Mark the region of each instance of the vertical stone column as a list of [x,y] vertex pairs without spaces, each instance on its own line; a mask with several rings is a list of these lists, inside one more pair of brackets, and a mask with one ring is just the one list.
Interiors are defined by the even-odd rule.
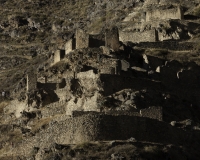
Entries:
[[27,85],[26,90],[27,88],[27,93],[37,89],[37,74],[33,71],[34,72],[29,72],[31,73],[27,74]]
[[76,31],[76,49],[86,48],[89,47],[89,34],[87,34],[84,30],[78,29]]
[[60,61],[61,59],[60,54],[60,50],[56,50],[56,52],[54,54],[54,64]]
[[106,47],[108,47],[114,50],[114,51],[118,51],[120,46],[119,39],[119,35],[118,28],[116,27],[114,27],[111,29],[106,30],[105,39],[105,43]]
[[182,20],[184,19],[184,14],[182,9],[179,5],[177,8],[177,15],[181,21]]
[[27,82],[27,86],[26,89],[27,87],[27,92],[29,92],[29,77],[27,73],[26,84]]
[[70,39],[70,40],[66,42],[65,47],[65,55],[69,54],[73,49],[73,39]]

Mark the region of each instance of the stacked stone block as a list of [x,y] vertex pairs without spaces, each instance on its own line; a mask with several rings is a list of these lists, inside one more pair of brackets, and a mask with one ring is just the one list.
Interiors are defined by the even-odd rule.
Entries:
[[114,27],[111,29],[106,30],[105,39],[105,43],[106,47],[108,47],[114,50],[114,51],[118,51],[120,46],[119,39],[119,35],[118,28],[116,27]]
[[89,45],[89,34],[87,34],[84,30],[78,29],[76,31],[76,49],[87,48]]

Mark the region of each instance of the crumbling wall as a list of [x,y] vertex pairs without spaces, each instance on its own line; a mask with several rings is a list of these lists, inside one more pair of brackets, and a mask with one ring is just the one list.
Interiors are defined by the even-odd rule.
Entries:
[[156,42],[158,38],[157,37],[157,31],[155,29],[151,29],[153,30],[150,30],[142,32],[128,32],[120,31],[119,33],[119,37],[120,41],[125,42],[129,41],[132,42]]
[[65,55],[69,54],[72,50],[76,49],[76,48],[75,44],[76,46],[75,39],[73,38],[69,40],[68,40],[65,45]]
[[155,82],[147,79],[143,79],[132,77],[124,77],[116,75],[109,75],[103,74],[99,76],[101,77],[100,78],[103,83],[104,92],[102,93],[106,96],[110,95],[118,91],[120,91],[124,89],[128,89],[129,88],[139,90],[151,88],[150,89],[160,90],[160,82]]
[[27,92],[29,92],[33,91],[37,89],[37,75],[33,69],[32,73],[27,74]]
[[[106,141],[113,140],[127,140],[133,137],[138,141],[142,141],[176,144],[182,143],[185,140],[187,132],[183,132],[182,130],[173,127],[169,124],[155,120],[141,117],[125,116],[98,115],[96,114],[89,114],[78,117],[71,118],[58,122],[54,121],[50,122],[48,128],[44,130],[32,137],[23,142],[14,152],[16,151],[16,154],[20,154],[20,151],[24,156],[32,151],[31,146],[42,148],[46,148],[50,147],[52,143],[65,144],[79,144],[84,142],[93,141],[98,141],[102,140]],[[29,148],[25,150],[20,150],[25,148]]]
[[99,35],[89,35],[89,47],[94,48],[96,47],[97,48],[101,46],[105,46],[105,35],[101,34],[97,34]]
[[118,51],[120,46],[119,39],[119,34],[118,29],[119,28],[115,27],[114,28],[106,30],[105,37],[105,46],[110,48],[114,50],[114,51]]
[[183,18],[183,12],[181,8],[179,7],[175,8],[169,9],[157,9],[149,11],[146,12],[146,21],[156,20],[161,19],[178,19],[182,20]]
[[186,42],[170,41],[165,41],[163,42],[141,42],[135,45],[135,46],[143,48],[161,49],[166,49],[180,51],[184,51],[193,50],[195,45],[195,43],[193,42]]
[[155,120],[161,121],[163,120],[163,116],[162,107],[158,107],[152,106],[151,107],[143,109],[140,110],[140,112],[134,111],[136,112],[130,111],[117,111],[113,110],[104,112],[100,112],[100,110],[96,111],[72,111],[72,117],[77,117],[89,114],[101,115],[105,115],[120,116],[126,115],[127,116],[131,116],[144,117],[152,119],[157,119]]
[[116,75],[120,74],[121,68],[121,63],[118,59],[104,58],[100,63],[99,69],[101,74],[118,74]]
[[89,34],[87,34],[84,30],[78,29],[76,31],[76,49],[87,48],[89,45]]
[[[74,89],[78,89],[80,90],[78,91],[82,93],[76,95],[76,93],[71,87],[71,93],[72,91],[73,95],[71,95],[71,99],[67,102],[67,104],[65,108],[66,112],[67,115],[71,115],[73,111],[98,111],[99,101],[101,97],[100,93],[98,92],[102,90],[102,88],[101,83],[99,79],[99,75],[94,73],[93,70],[89,70],[89,71],[77,73],[77,77],[76,82],[78,83],[79,88],[78,87],[74,88]],[[71,81],[71,83],[75,82],[75,81]],[[71,85],[73,85],[72,83]]]
[[59,102],[55,102],[50,104],[45,107],[46,108],[41,109],[41,112],[42,118],[46,118],[51,117],[55,115],[65,114],[65,109],[64,104],[67,102],[63,101],[57,101]]
[[156,107],[152,106],[150,107],[145,109],[141,109],[140,112],[141,116],[143,117],[147,117],[152,119],[156,119],[160,121],[164,120],[163,119],[163,116],[162,107]]
[[65,51],[63,50],[56,50],[54,54],[54,64],[58,62],[65,57]]

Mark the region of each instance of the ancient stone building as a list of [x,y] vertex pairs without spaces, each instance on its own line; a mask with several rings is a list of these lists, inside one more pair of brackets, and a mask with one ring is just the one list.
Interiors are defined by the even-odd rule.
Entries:
[[150,30],[142,32],[130,32],[132,31],[128,32],[127,31],[123,32],[125,31],[120,31],[119,33],[119,37],[120,41],[124,42],[128,41],[135,42],[156,42],[158,39],[158,35],[156,30],[155,29],[151,29],[153,30]]
[[182,20],[183,18],[183,12],[181,8],[179,7],[174,7],[176,8],[166,9],[159,9],[151,10],[146,12],[146,19],[147,23],[149,21],[161,19],[178,19]]

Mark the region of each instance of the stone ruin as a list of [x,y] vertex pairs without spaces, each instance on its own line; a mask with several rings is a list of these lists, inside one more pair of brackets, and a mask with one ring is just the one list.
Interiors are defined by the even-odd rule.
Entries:
[[[179,63],[175,61],[167,62],[161,59],[147,55],[141,55],[135,58],[132,53],[128,56],[121,55],[123,58],[111,55],[110,52],[119,53],[120,41],[135,41],[136,38],[144,48],[148,48],[150,45],[167,47],[169,43],[171,48],[176,48],[179,44],[168,42],[167,44],[158,42],[158,35],[156,29],[136,34],[123,33],[116,28],[106,30],[105,35],[90,35],[82,30],[77,30],[75,36],[65,43],[64,50],[57,50],[54,54],[54,62],[52,67],[63,59],[74,61],[61,72],[53,74],[49,77],[45,75],[43,81],[40,81],[35,74],[27,76],[27,93],[37,91],[34,98],[27,100],[32,105],[25,106],[20,110],[16,111],[19,118],[22,111],[31,112],[38,108],[36,118],[41,119],[53,118],[48,127],[29,139],[26,139],[22,145],[23,147],[34,146],[41,148],[49,147],[52,142],[51,137],[54,137],[54,141],[59,144],[74,143],[79,143],[88,141],[121,139],[126,140],[133,137],[140,141],[165,142],[178,143],[184,141],[186,134],[168,124],[163,121],[163,107],[157,102],[150,97],[161,97],[160,93],[152,96],[152,91],[163,91],[175,93],[182,93],[184,87],[191,88],[191,92],[196,96],[192,97],[194,101],[198,102],[198,92],[193,90],[199,81],[198,77],[194,76],[199,74],[199,67],[192,64],[190,68],[185,68]],[[164,95],[163,105],[167,105],[167,96]],[[191,45],[187,43],[189,45],[181,48],[191,49]],[[87,48],[95,48],[95,54]],[[148,102],[144,100],[144,96],[149,96]],[[173,133],[178,135],[177,139],[173,138]],[[150,16],[156,18],[153,12]],[[153,43],[143,43],[150,40]],[[9,111],[9,105],[4,111]],[[192,81],[188,76],[193,76]],[[28,150],[27,153],[23,152],[22,154],[28,154]],[[39,93],[43,90],[45,92]],[[40,143],[41,141],[46,143]]]
[[114,51],[119,51],[120,44],[119,41],[119,37],[118,28],[115,27],[105,31],[107,32],[104,34],[106,35],[90,35],[83,30],[81,29],[77,29],[76,32],[75,37],[73,37],[65,43],[64,50],[59,50],[55,51],[54,56],[54,63],[52,64],[56,64],[58,62],[71,52],[76,49],[81,49],[90,47],[91,48],[97,48],[101,46],[109,50],[107,53],[111,52],[110,51],[110,49]]
[[[180,6],[174,6],[170,7],[166,6],[162,3],[160,5],[159,0],[157,1],[150,1],[145,3],[151,6],[146,8],[145,17],[145,22],[143,21],[139,22],[135,22],[135,28],[133,27],[128,27],[124,29],[119,32],[120,41],[125,42],[129,41],[138,43],[141,42],[152,42],[170,40],[179,40],[181,39],[180,32],[182,32],[178,29],[172,33],[164,33],[167,31],[161,31],[161,30],[158,26],[157,22],[161,22],[162,23],[165,21],[178,20],[182,20],[184,19],[184,15],[183,10]],[[142,14],[142,11],[140,11],[139,14]],[[139,23],[139,29],[137,24],[137,23]],[[142,27],[140,26],[145,26],[147,27]]]
[[65,51],[63,50],[56,50],[56,52],[54,54],[54,64],[58,62],[65,57]]
[[26,81],[27,85],[26,86],[26,90],[28,93],[33,91],[37,89],[37,74],[35,70],[33,68],[31,74],[27,74],[26,77]]
[[120,46],[119,41],[119,37],[118,28],[116,27],[113,28],[109,30],[106,30],[106,32],[105,37],[106,35],[105,39],[106,43],[106,47],[108,47],[114,50],[114,51],[118,51]]
[[184,18],[183,10],[182,10],[180,6],[177,7],[169,9],[158,9],[150,10],[146,12],[146,20],[147,22],[150,21],[161,19],[161,20],[164,19],[162,20],[169,19],[176,19],[183,20]]
[[88,34],[84,31],[80,29],[77,29],[76,32],[76,48],[78,49],[82,48],[86,48],[89,47],[89,34]]

